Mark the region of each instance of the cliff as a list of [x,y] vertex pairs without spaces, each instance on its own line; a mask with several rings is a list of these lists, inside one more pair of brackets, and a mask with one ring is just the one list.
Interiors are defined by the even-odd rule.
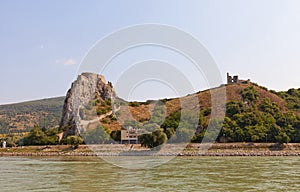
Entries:
[[[79,135],[83,132],[85,128],[82,122],[85,118],[85,114],[82,114],[83,109],[90,107],[91,108],[95,102],[101,102],[112,98],[115,94],[111,82],[106,83],[104,76],[91,73],[84,73],[79,75],[76,81],[73,82],[71,87],[68,91],[64,103],[61,121],[59,127],[59,129],[64,131],[64,136],[71,135]],[[94,117],[96,117],[96,111],[94,111]]]

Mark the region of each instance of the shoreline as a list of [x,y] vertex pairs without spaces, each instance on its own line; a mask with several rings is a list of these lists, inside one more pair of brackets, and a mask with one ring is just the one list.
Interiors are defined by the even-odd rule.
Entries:
[[[105,156],[225,156],[296,156],[300,156],[300,143],[279,144],[271,143],[215,143],[211,145],[205,144],[190,144],[186,146],[182,144],[165,144],[160,151],[153,151],[135,144],[133,145],[109,144],[97,145],[82,145],[75,149],[71,146],[66,145],[42,146],[28,146],[8,148],[0,148],[0,157],[9,156],[18,156],[22,157],[37,156]],[[206,151],[206,147],[211,147]]]

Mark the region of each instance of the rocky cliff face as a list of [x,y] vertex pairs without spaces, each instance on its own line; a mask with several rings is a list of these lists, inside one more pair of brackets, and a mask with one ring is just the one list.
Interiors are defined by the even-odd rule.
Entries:
[[112,86],[110,82],[106,83],[104,76],[96,74],[90,73],[83,73],[78,76],[77,80],[73,82],[71,88],[68,90],[63,109],[62,118],[60,124],[59,129],[64,131],[64,136],[71,135],[80,135],[85,129],[82,124],[82,117],[81,113],[82,109],[86,108],[92,102],[96,100],[106,100],[115,96],[115,93]]

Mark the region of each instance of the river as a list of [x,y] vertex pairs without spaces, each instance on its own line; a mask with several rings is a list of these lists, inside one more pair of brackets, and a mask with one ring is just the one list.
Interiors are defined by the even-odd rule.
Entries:
[[149,169],[127,169],[118,167],[96,157],[37,157],[33,158],[13,157],[0,157],[0,168],[1,172],[0,181],[0,192],[23,191],[51,191],[55,192],[62,191],[72,191],[76,192],[93,191],[140,191],[144,192],[153,191],[203,191],[207,192],[220,191],[231,191],[235,192],[248,191],[298,191],[300,187],[300,157],[178,157],[162,165]]

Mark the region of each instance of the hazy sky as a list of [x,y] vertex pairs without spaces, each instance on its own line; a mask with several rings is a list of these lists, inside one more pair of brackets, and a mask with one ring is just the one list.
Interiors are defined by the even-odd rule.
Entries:
[[[102,1],[49,0],[40,1],[28,0],[24,1],[10,0],[0,0],[0,65],[1,69],[0,76],[0,104],[65,95],[72,82],[76,77],[78,68],[83,57],[95,42],[112,32],[130,25],[153,23],[165,24],[177,27],[193,35],[207,48],[215,60],[225,81],[226,72],[238,74],[244,79],[250,79],[259,84],[275,90],[286,90],[292,87],[300,87],[300,0],[294,0],[189,0],[185,1],[161,0],[142,1],[124,0],[116,1],[112,0]],[[114,82],[113,74],[108,72],[106,79]]]

